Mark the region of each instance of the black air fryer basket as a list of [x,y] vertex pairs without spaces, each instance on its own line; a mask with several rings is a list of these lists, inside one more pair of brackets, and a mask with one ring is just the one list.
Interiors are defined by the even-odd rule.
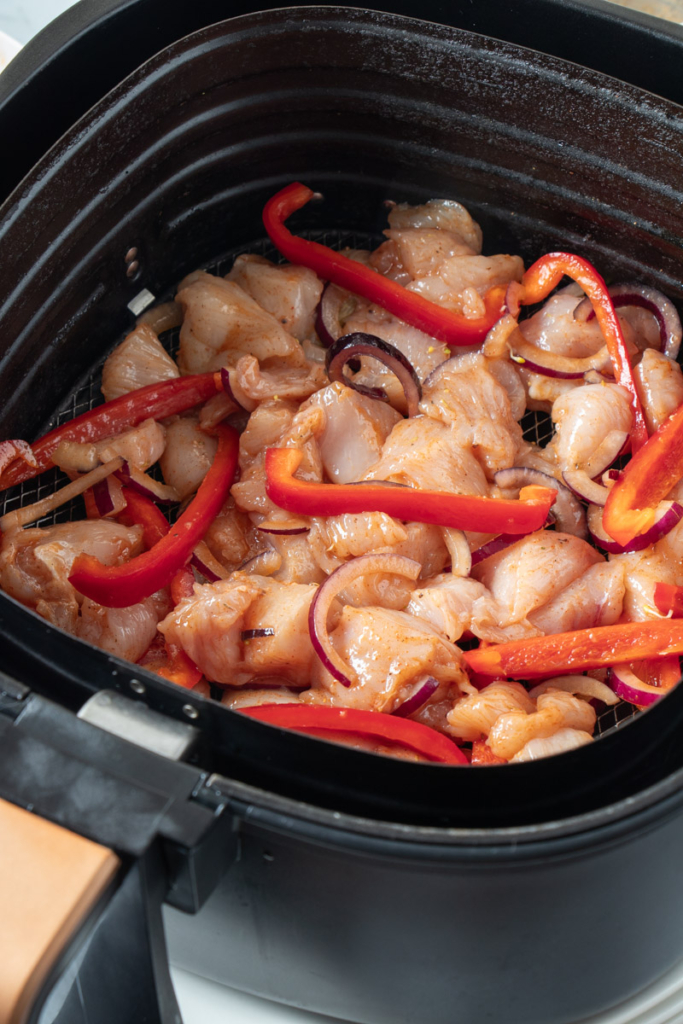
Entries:
[[[668,969],[683,952],[683,893],[680,868],[683,688],[633,720],[607,721],[597,743],[547,761],[468,772],[383,758],[263,726],[66,636],[0,593],[0,632],[6,696],[0,703],[0,796],[117,851],[121,871],[75,938],[84,972],[100,962],[106,915],[119,921],[110,949],[124,949],[131,930],[140,938],[139,985],[88,988],[63,981],[44,1019],[133,1021],[129,1004],[172,1021],[175,1011],[159,943],[158,906],[165,897],[172,956],[200,973],[282,1001],[370,1024],[453,1021],[453,1009],[498,1023],[562,1024],[614,1004]],[[0,81],[0,125],[13,126],[40,98],[54,114],[3,167],[7,197],[0,211],[2,437],[33,437],[92,402],[105,354],[131,329],[143,289],[162,300],[186,272],[201,266],[225,271],[236,252],[265,250],[260,215],[265,200],[290,180],[302,179],[325,196],[292,219],[295,231],[341,245],[378,237],[384,225],[386,199],[417,202],[440,195],[459,199],[482,225],[487,251],[520,253],[527,263],[551,249],[578,251],[614,277],[652,283],[678,302],[683,298],[682,112],[669,58],[680,60],[682,32],[636,14],[622,20],[611,5],[526,0],[512,15],[491,4],[409,11],[435,23],[353,8],[301,7],[255,12],[218,5],[159,13],[159,5],[135,0],[127,4],[80,5],[56,24],[58,47],[39,38]],[[637,53],[639,80],[631,86],[603,74],[630,75],[625,55]],[[129,277],[125,253],[137,248],[140,271]],[[638,870],[639,885],[624,901],[623,885]],[[607,52],[595,42],[607,32],[616,40]],[[53,963],[53,981],[70,961]]]

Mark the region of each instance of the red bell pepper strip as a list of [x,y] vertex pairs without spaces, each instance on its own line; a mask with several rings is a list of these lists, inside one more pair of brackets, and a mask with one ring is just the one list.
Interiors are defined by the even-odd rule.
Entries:
[[194,499],[167,534],[150,549],[120,566],[104,566],[93,556],[81,554],[75,559],[69,580],[80,593],[107,607],[125,607],[137,603],[170,583],[177,570],[183,566],[219,511],[232,484],[237,466],[239,437],[236,431],[225,425],[218,425],[215,429],[218,439],[218,448],[213,462]]
[[659,582],[655,584],[654,593],[654,602],[657,609],[662,615],[677,618],[683,617],[683,587],[673,585]]
[[301,481],[294,474],[302,459],[302,452],[294,448],[271,448],[266,450],[266,493],[274,503],[285,510],[311,516],[331,516],[347,513],[380,511],[401,520],[419,522],[487,533],[527,534],[541,528],[558,493],[552,489],[534,486],[522,488],[519,501],[414,489],[407,487],[391,487],[375,482],[342,485]]
[[642,448],[634,455],[611,488],[603,512],[603,527],[613,539],[623,546],[627,545],[633,538],[649,529],[655,521],[658,502],[666,498],[672,487],[683,477],[683,404],[659,427]]
[[471,765],[479,766],[503,764],[507,763],[506,759],[497,756],[489,746],[484,739],[474,740],[472,747]]
[[316,193],[301,183],[295,182],[284,188],[268,201],[263,212],[263,222],[273,244],[290,262],[311,268],[322,279],[331,282],[375,303],[414,327],[451,346],[471,345],[480,342],[505,311],[505,285],[491,288],[484,298],[486,312],[481,318],[471,319],[442,307],[407,289],[368,267],[321,244],[292,235],[284,223],[293,213],[303,207]]
[[622,329],[609,292],[603,278],[590,262],[574,254],[555,252],[541,257],[527,270],[522,279],[522,290],[519,296],[520,303],[525,305],[537,303],[545,299],[566,275],[578,283],[590,300],[604,337],[612,362],[617,383],[625,388],[630,395],[633,413],[633,424],[631,436],[632,451],[636,452],[644,445],[648,437],[647,427],[636,388],[631,364]]
[[567,672],[577,672],[617,664],[623,664],[638,659],[660,658],[683,652],[683,621],[661,620],[650,620],[597,627],[500,644],[465,652],[464,657],[469,668],[484,676],[531,679]]
[[150,499],[129,487],[123,487],[123,494],[127,503],[126,507],[117,517],[119,522],[127,526],[140,525],[143,529],[143,540],[146,548],[150,549],[157,543],[169,532],[170,526],[169,522],[161,511]]
[[[143,540],[148,551],[170,531],[170,524],[158,507],[148,498],[129,488],[123,487],[123,493],[128,505],[118,517],[119,522],[125,525],[141,525],[143,529]],[[176,571],[171,581],[171,598],[175,607],[183,598],[193,595],[195,578],[190,565],[185,565]]]
[[148,650],[137,663],[149,671],[191,690],[202,679],[202,672],[182,649],[174,644],[167,643],[159,632]]
[[242,714],[270,724],[303,732],[327,733],[347,733],[397,744],[416,752],[431,761],[448,764],[468,764],[467,758],[454,742],[441,733],[412,720],[377,712],[320,705],[281,704],[268,704],[238,709]]
[[31,446],[36,462],[35,466],[15,462],[4,470],[0,476],[0,491],[36,476],[52,466],[52,454],[63,441],[91,443],[120,433],[135,426],[147,418],[161,419],[187,410],[211,397],[222,389],[221,373],[205,373],[172,379],[143,387],[90,410],[49,432]]

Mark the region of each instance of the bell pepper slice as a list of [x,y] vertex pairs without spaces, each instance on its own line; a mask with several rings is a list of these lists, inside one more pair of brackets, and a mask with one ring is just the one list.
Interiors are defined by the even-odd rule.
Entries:
[[320,705],[290,704],[279,703],[240,708],[239,712],[252,718],[277,726],[303,732],[313,732],[323,734],[327,732],[353,734],[377,740],[383,740],[400,745],[423,756],[429,760],[437,763],[468,765],[467,758],[454,742],[443,734],[412,720],[377,712]]
[[400,520],[426,523],[486,533],[504,533],[520,535],[532,532],[543,526],[557,493],[554,489],[532,486],[521,488],[519,501],[414,489],[401,486],[393,487],[373,482],[343,485],[302,481],[293,476],[304,457],[296,448],[271,448],[266,450],[266,493],[275,504],[288,511],[310,516],[331,516],[347,513],[380,511]]
[[140,525],[143,529],[143,540],[146,548],[150,549],[166,535],[170,528],[169,522],[162,512],[150,499],[129,487],[123,487],[123,494],[127,503],[126,508],[116,517],[120,523],[127,526]]
[[220,424],[215,429],[218,439],[218,448],[212,464],[192,502],[165,536],[156,542],[152,548],[120,566],[105,566],[92,556],[81,553],[74,562],[69,580],[80,593],[107,607],[126,607],[139,602],[170,583],[177,570],[183,566],[219,511],[233,482],[238,458],[239,435],[230,427]]
[[480,739],[474,741],[472,745],[472,750],[471,765],[478,766],[505,764],[507,763],[506,759],[500,757],[494,753],[485,740]]
[[635,537],[647,531],[655,521],[658,503],[667,497],[671,489],[683,476],[683,405],[681,405],[659,428],[630,460],[618,479],[610,489],[603,512],[603,527],[611,537],[624,547]]
[[[141,525],[143,529],[143,540],[148,551],[170,531],[170,524],[158,507],[148,498],[129,488],[123,487],[123,493],[128,505],[117,518],[124,525]],[[191,566],[185,565],[178,569],[171,580],[171,598],[174,606],[186,597],[193,596],[195,579]]]
[[654,593],[654,602],[657,609],[661,615],[675,618],[679,618],[683,617],[683,587],[659,582],[655,584]]
[[633,412],[633,422],[631,438],[632,452],[638,451],[648,439],[647,427],[636,388],[630,359],[620,323],[606,285],[602,277],[589,261],[576,255],[562,252],[554,252],[541,257],[527,270],[522,279],[522,289],[518,296],[520,303],[525,305],[538,303],[546,298],[566,275],[578,283],[590,300],[607,345],[614,369],[616,382],[627,390],[630,396]]
[[81,443],[94,442],[120,433],[137,425],[147,418],[160,419],[183,412],[206,400],[223,389],[220,372],[200,374],[176,378],[138,389],[86,412],[53,430],[31,445],[35,466],[15,461],[0,474],[0,490],[33,478],[52,466],[52,454],[62,442],[69,441]]
[[149,671],[189,690],[195,687],[202,677],[202,672],[182,649],[174,644],[167,643],[159,632],[148,650],[137,663]]
[[308,203],[315,193],[305,185],[295,182],[284,188],[268,201],[263,212],[263,222],[273,244],[290,262],[311,268],[322,279],[333,283],[367,299],[427,334],[451,346],[471,345],[480,342],[505,311],[506,286],[498,286],[489,290],[484,298],[486,312],[481,318],[471,319],[444,308],[407,289],[377,272],[319,243],[294,236],[283,223],[295,212]]
[[646,659],[666,657],[683,652],[683,621],[661,620],[650,620],[597,627],[500,644],[465,652],[464,657],[468,667],[482,676],[531,679],[567,672],[577,672],[617,664],[624,664],[638,658]]

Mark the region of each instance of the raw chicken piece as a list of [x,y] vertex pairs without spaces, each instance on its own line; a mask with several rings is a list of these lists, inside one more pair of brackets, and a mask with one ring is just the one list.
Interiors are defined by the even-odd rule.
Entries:
[[342,484],[361,479],[363,475],[379,458],[383,445],[392,429],[401,419],[400,415],[387,404],[363,395],[339,382],[322,388],[306,404],[319,406],[325,413],[324,426],[318,440],[323,466],[327,475],[332,482]]
[[314,686],[325,686],[335,703],[350,707],[389,713],[405,700],[416,680],[425,675],[433,676],[440,682],[470,685],[462,664],[462,653],[428,624],[400,611],[375,607],[356,608],[346,605],[336,626],[330,634],[334,648],[348,666],[352,685],[347,688],[333,678],[319,660],[313,667]]
[[480,253],[482,246],[482,230],[463,205],[453,200],[431,200],[424,204],[416,206],[401,203],[393,207],[388,214],[388,220],[391,230],[401,230],[417,228],[431,230],[436,229],[453,234],[476,253]]
[[[314,655],[308,632],[308,610],[316,590],[315,586],[279,583],[265,577],[235,573],[232,578],[201,586],[196,584],[194,595],[181,602],[158,626],[166,639],[182,648],[210,681],[239,686],[253,679],[255,675],[276,676],[299,685],[309,684],[311,663]],[[243,641],[241,637],[243,630],[269,628],[275,631],[273,636]]]
[[598,563],[590,567],[552,600],[528,615],[528,620],[546,635],[613,624],[619,621],[623,608],[625,593],[625,567],[623,563],[613,561]]
[[245,672],[242,657],[241,633],[244,628],[244,617],[247,610],[266,590],[270,583],[266,578],[235,573],[230,579],[204,585],[195,585],[194,595],[181,601],[159,625],[159,629],[168,641],[182,648],[210,681],[236,685],[249,679],[252,673]]
[[175,420],[166,429],[166,447],[160,462],[164,480],[176,490],[181,500],[196,491],[212,464],[217,448],[217,440],[199,428],[199,419],[194,416],[185,416]]
[[76,635],[115,656],[134,663],[138,661],[147,650],[155,637],[159,620],[167,614],[171,605],[167,591],[163,590],[156,593],[137,604],[123,608],[110,608],[104,607],[86,598],[81,607],[81,614],[76,626]]
[[514,465],[516,453],[522,444],[522,431],[512,413],[508,393],[490,372],[486,358],[478,352],[452,358],[446,362],[429,378],[424,387],[420,410],[430,418],[451,426],[455,435],[455,443],[464,448],[470,448],[481,464],[490,480],[496,471]]
[[429,580],[412,594],[407,611],[430,622],[452,642],[456,642],[468,630],[479,638],[493,642],[503,642],[522,639],[538,635],[541,631],[526,620],[510,624],[507,608],[500,606],[483,584],[473,579],[456,577],[449,574],[444,574]]
[[613,431],[630,432],[632,423],[632,409],[628,392],[618,384],[585,385],[563,395],[553,404],[552,417],[556,427],[556,433],[551,443],[557,454],[559,465],[563,471],[582,468],[608,434]]
[[178,377],[179,373],[178,367],[162,346],[155,332],[148,325],[140,324],[108,357],[103,367],[101,390],[107,402],[142,387]]
[[226,279],[237,283],[265,310],[269,313],[292,335],[301,341],[314,336],[314,324],[316,309],[322,292],[323,284],[314,272],[308,268],[290,264],[276,265],[258,255],[243,255],[238,257]]
[[551,531],[540,531],[526,537],[487,559],[474,568],[472,575],[486,586],[499,605],[507,611],[507,624],[524,620],[532,612],[549,602],[594,564],[604,562],[602,556],[586,542],[572,535]]
[[142,548],[142,527],[123,527],[110,520],[93,519],[43,528],[31,528],[3,535],[0,550],[0,585],[5,592],[36,611],[44,618],[69,632],[75,632],[81,597],[68,581],[74,559],[80,552],[92,555],[105,565],[118,565],[139,553]]
[[302,366],[305,361],[301,346],[270,313],[266,313],[238,284],[204,273],[197,273],[188,283],[183,282],[176,298],[185,313],[180,335],[179,367],[183,373],[196,373],[214,370],[235,363],[241,354],[251,354],[261,362],[274,358],[287,360],[291,366]]
[[456,429],[427,416],[419,416],[400,422],[394,427],[383,447],[381,457],[364,476],[364,479],[393,481],[419,488],[467,494],[489,495],[489,487],[481,465],[468,448],[463,446]]
[[562,691],[548,691],[538,697],[536,704],[537,710],[531,714],[523,710],[511,711],[501,715],[492,726],[487,742],[495,754],[509,760],[532,740],[548,738],[561,730],[569,728],[585,732],[592,735],[596,719],[596,713],[592,706],[582,699]]
[[650,435],[683,403],[683,373],[679,364],[662,353],[648,348],[643,354],[641,361],[634,369],[636,387]]
[[482,737],[486,738],[497,720],[506,713],[513,712],[524,715],[535,713],[536,706],[520,683],[510,681],[492,682],[479,692],[470,695],[459,701],[447,716],[448,730],[455,738],[465,741],[473,741]]
[[316,392],[328,382],[323,366],[314,362],[306,361],[301,365],[292,366],[286,363],[280,366],[271,361],[271,366],[266,370],[261,368],[257,359],[249,355],[243,355],[237,362],[235,366],[230,372],[230,383],[233,394],[243,408],[251,411],[260,403],[270,399],[290,399],[296,401],[302,401]]

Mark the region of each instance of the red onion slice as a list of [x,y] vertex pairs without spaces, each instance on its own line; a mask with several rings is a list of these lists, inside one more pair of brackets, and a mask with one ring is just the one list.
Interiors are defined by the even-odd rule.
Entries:
[[597,353],[582,358],[570,357],[542,349],[524,340],[520,331],[514,335],[514,351],[510,358],[525,369],[548,377],[560,379],[582,379],[588,370],[606,370],[611,368],[611,360],[607,347],[603,346]]
[[439,687],[439,682],[432,676],[418,680],[414,687],[413,693],[396,708],[392,713],[395,717],[407,717],[419,710],[433,695]]
[[223,392],[234,402],[238,409],[243,409],[247,411],[253,411],[257,403],[251,402],[251,408],[248,408],[249,403],[240,402],[236,397],[230,375],[231,371],[225,367],[221,367],[221,381],[223,388]]
[[310,526],[297,520],[287,521],[276,521],[265,521],[258,525],[257,529],[263,533],[281,536],[289,536],[305,534],[310,532]]
[[158,504],[167,505],[177,504],[181,499],[175,488],[155,480],[125,460],[116,475],[122,483]]
[[618,665],[612,667],[607,678],[607,684],[618,697],[630,703],[642,706],[649,706],[666,694],[669,690],[646,683],[637,677],[633,671],[625,665]]
[[[656,318],[660,334],[660,348],[666,356],[675,360],[679,352],[683,330],[678,312],[671,301],[659,291],[639,283],[624,283],[608,288],[615,308],[633,306],[647,310]],[[586,322],[593,318],[595,314],[589,299],[585,298],[574,310],[574,318],[582,322]]]
[[563,471],[563,479],[573,493],[586,502],[597,505],[604,506],[610,491],[605,487],[591,479],[584,469],[575,469]]
[[329,635],[327,625],[328,614],[334,600],[341,591],[361,576],[378,573],[392,574],[413,580],[417,579],[421,571],[421,563],[403,556],[388,554],[367,554],[353,559],[339,567],[320,585],[311,604],[309,614],[309,632],[314,650],[329,673],[344,686],[350,687],[355,676],[354,671],[346,664],[333,647]]
[[536,485],[557,490],[557,497],[553,509],[556,526],[560,531],[585,539],[588,535],[585,513],[580,503],[572,493],[570,489],[550,475],[538,470],[526,467],[514,467],[498,471],[494,475],[494,480],[500,489],[514,491],[517,495],[524,486]]
[[325,348],[330,348],[343,333],[343,328],[340,322],[340,310],[348,295],[345,290],[331,283],[327,283],[322,293],[316,310],[315,329],[320,341]]
[[189,563],[210,583],[216,582],[229,576],[229,572],[223,567],[213,555],[205,542],[201,541],[194,550]]
[[602,506],[589,505],[587,517],[589,532],[596,545],[611,554],[629,553],[643,550],[655,543],[673,529],[683,517],[683,506],[674,501],[664,501],[658,507],[655,522],[645,533],[636,536],[625,546],[621,546],[608,535],[602,526]]
[[472,567],[478,564],[482,561],[503,550],[521,539],[519,535],[513,535],[501,534],[474,551],[472,553]]
[[125,508],[127,503],[123,495],[122,486],[119,480],[113,474],[97,482],[92,488],[92,493],[100,518],[112,517],[117,515]]
[[275,636],[275,630],[272,626],[245,630],[241,631],[241,641],[246,641],[266,637]]
[[396,347],[373,335],[361,332],[354,332],[338,339],[328,351],[326,361],[326,368],[331,381],[340,382],[372,397],[379,398],[386,395],[377,393],[381,389],[371,389],[356,383],[344,374],[344,367],[349,360],[363,356],[370,356],[377,359],[397,377],[403,388],[406,399],[409,418],[418,414],[422,391],[418,377],[411,363]]

